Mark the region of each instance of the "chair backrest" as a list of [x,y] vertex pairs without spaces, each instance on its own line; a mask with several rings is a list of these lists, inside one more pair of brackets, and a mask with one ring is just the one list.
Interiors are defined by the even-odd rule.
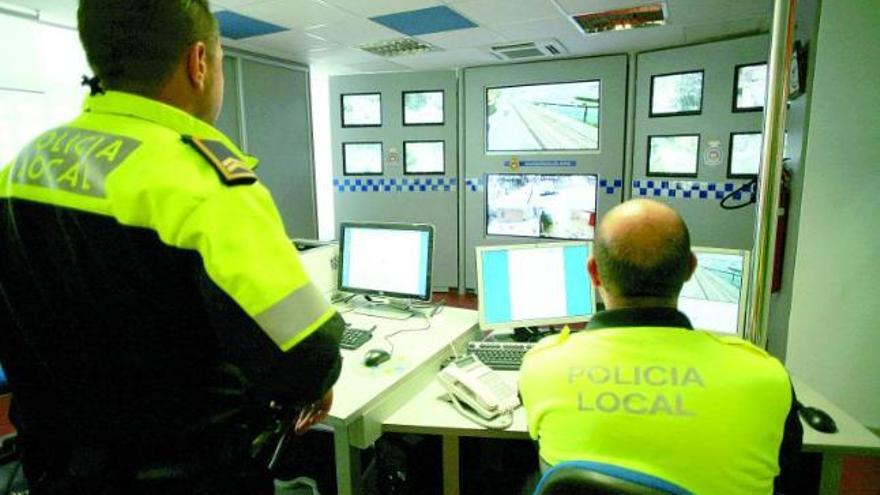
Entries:
[[674,484],[653,476],[612,465],[586,461],[569,461],[555,465],[544,474],[536,487],[534,495],[692,495],[690,492]]

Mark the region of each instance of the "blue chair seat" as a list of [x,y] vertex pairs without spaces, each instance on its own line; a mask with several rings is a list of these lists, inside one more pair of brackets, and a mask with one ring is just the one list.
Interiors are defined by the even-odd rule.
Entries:
[[535,490],[534,495],[693,495],[691,492],[677,485],[656,477],[617,466],[602,463],[586,461],[567,461],[555,465],[544,473]]

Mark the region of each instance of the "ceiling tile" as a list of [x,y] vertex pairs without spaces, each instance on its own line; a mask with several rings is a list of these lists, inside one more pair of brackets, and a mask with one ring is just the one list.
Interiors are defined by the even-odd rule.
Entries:
[[364,62],[351,64],[347,64],[348,67],[359,73],[393,72],[402,72],[410,70],[405,66],[385,60],[379,60],[381,61],[369,62]]
[[479,65],[483,65],[499,61],[485,50],[471,49],[426,53],[417,55],[396,57],[392,60],[396,63],[404,65],[417,70],[442,69],[449,69]]
[[253,5],[249,5],[235,9],[238,12],[253,17],[289,27],[300,29],[306,29],[317,26],[339,22],[356,20],[356,16],[317,0],[271,0],[257,3]]
[[306,32],[317,35],[324,39],[341,43],[347,46],[356,46],[361,44],[402,38],[402,34],[380,25],[367,19],[355,19],[355,20],[338,23],[333,23],[312,28]]
[[668,6],[668,17],[669,23],[684,26],[717,22],[728,22],[740,19],[755,17],[765,17],[770,18],[772,14],[772,0],[742,0],[736,1],[710,0],[670,0]]
[[452,32],[431,34],[418,36],[418,38],[434,46],[449,50],[480,47],[489,45],[504,41],[504,38],[498,34],[486,28],[474,28]]
[[476,27],[472,21],[445,5],[373,17],[370,17],[373,21],[410,36],[415,36],[434,33],[454,31]]
[[563,18],[553,19],[510,24],[495,30],[505,38],[505,40],[510,42],[529,41],[535,41],[543,39],[554,38],[561,40],[566,37],[572,36],[579,37],[583,37],[583,34],[570,20]]
[[738,34],[755,33],[764,31],[764,18],[759,17],[748,19],[740,19],[728,22],[710,23],[695,25],[684,26],[685,41],[688,43],[693,42],[697,42],[729,35]]
[[536,20],[562,17],[562,13],[554,5],[551,0],[472,0],[465,2],[453,4],[453,8],[480,25],[493,27],[506,24]]
[[413,10],[443,5],[439,0],[325,0],[326,3],[334,5],[343,9],[362,16],[369,17]]
[[315,36],[309,35],[300,31],[290,31],[251,38],[246,41],[253,46],[272,48],[278,50],[292,52],[304,52],[319,48],[331,48],[338,47],[337,43],[321,39]]

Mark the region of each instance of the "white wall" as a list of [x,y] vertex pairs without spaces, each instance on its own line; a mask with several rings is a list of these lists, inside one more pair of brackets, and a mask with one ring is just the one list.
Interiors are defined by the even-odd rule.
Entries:
[[42,24],[32,21],[0,14],[0,30],[3,40],[15,40],[14,44],[7,42],[0,43],[0,135],[0,167],[6,164],[21,148],[41,131],[75,117],[79,112],[86,90],[80,86],[80,77],[85,74],[91,74],[78,38],[76,31]]
[[826,1],[822,2],[819,25],[811,110],[804,167],[804,183],[787,352],[787,364],[792,373],[823,393],[868,426],[880,428],[880,327],[877,310],[880,299],[880,233],[877,226],[880,213],[880,65],[880,11],[875,0]]
[[329,77],[326,73],[313,69],[310,73],[311,108],[315,177],[315,185],[318,221],[318,234],[320,240],[331,240],[336,238],[335,219],[335,209],[332,182],[333,176],[331,141],[331,131]]

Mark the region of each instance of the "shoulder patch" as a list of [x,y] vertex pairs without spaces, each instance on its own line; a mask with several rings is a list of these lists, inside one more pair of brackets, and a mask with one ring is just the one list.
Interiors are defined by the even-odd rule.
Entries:
[[194,148],[215,168],[223,182],[228,185],[246,185],[251,184],[257,181],[257,177],[229,148],[219,141],[199,139],[191,136],[185,135],[182,140]]

